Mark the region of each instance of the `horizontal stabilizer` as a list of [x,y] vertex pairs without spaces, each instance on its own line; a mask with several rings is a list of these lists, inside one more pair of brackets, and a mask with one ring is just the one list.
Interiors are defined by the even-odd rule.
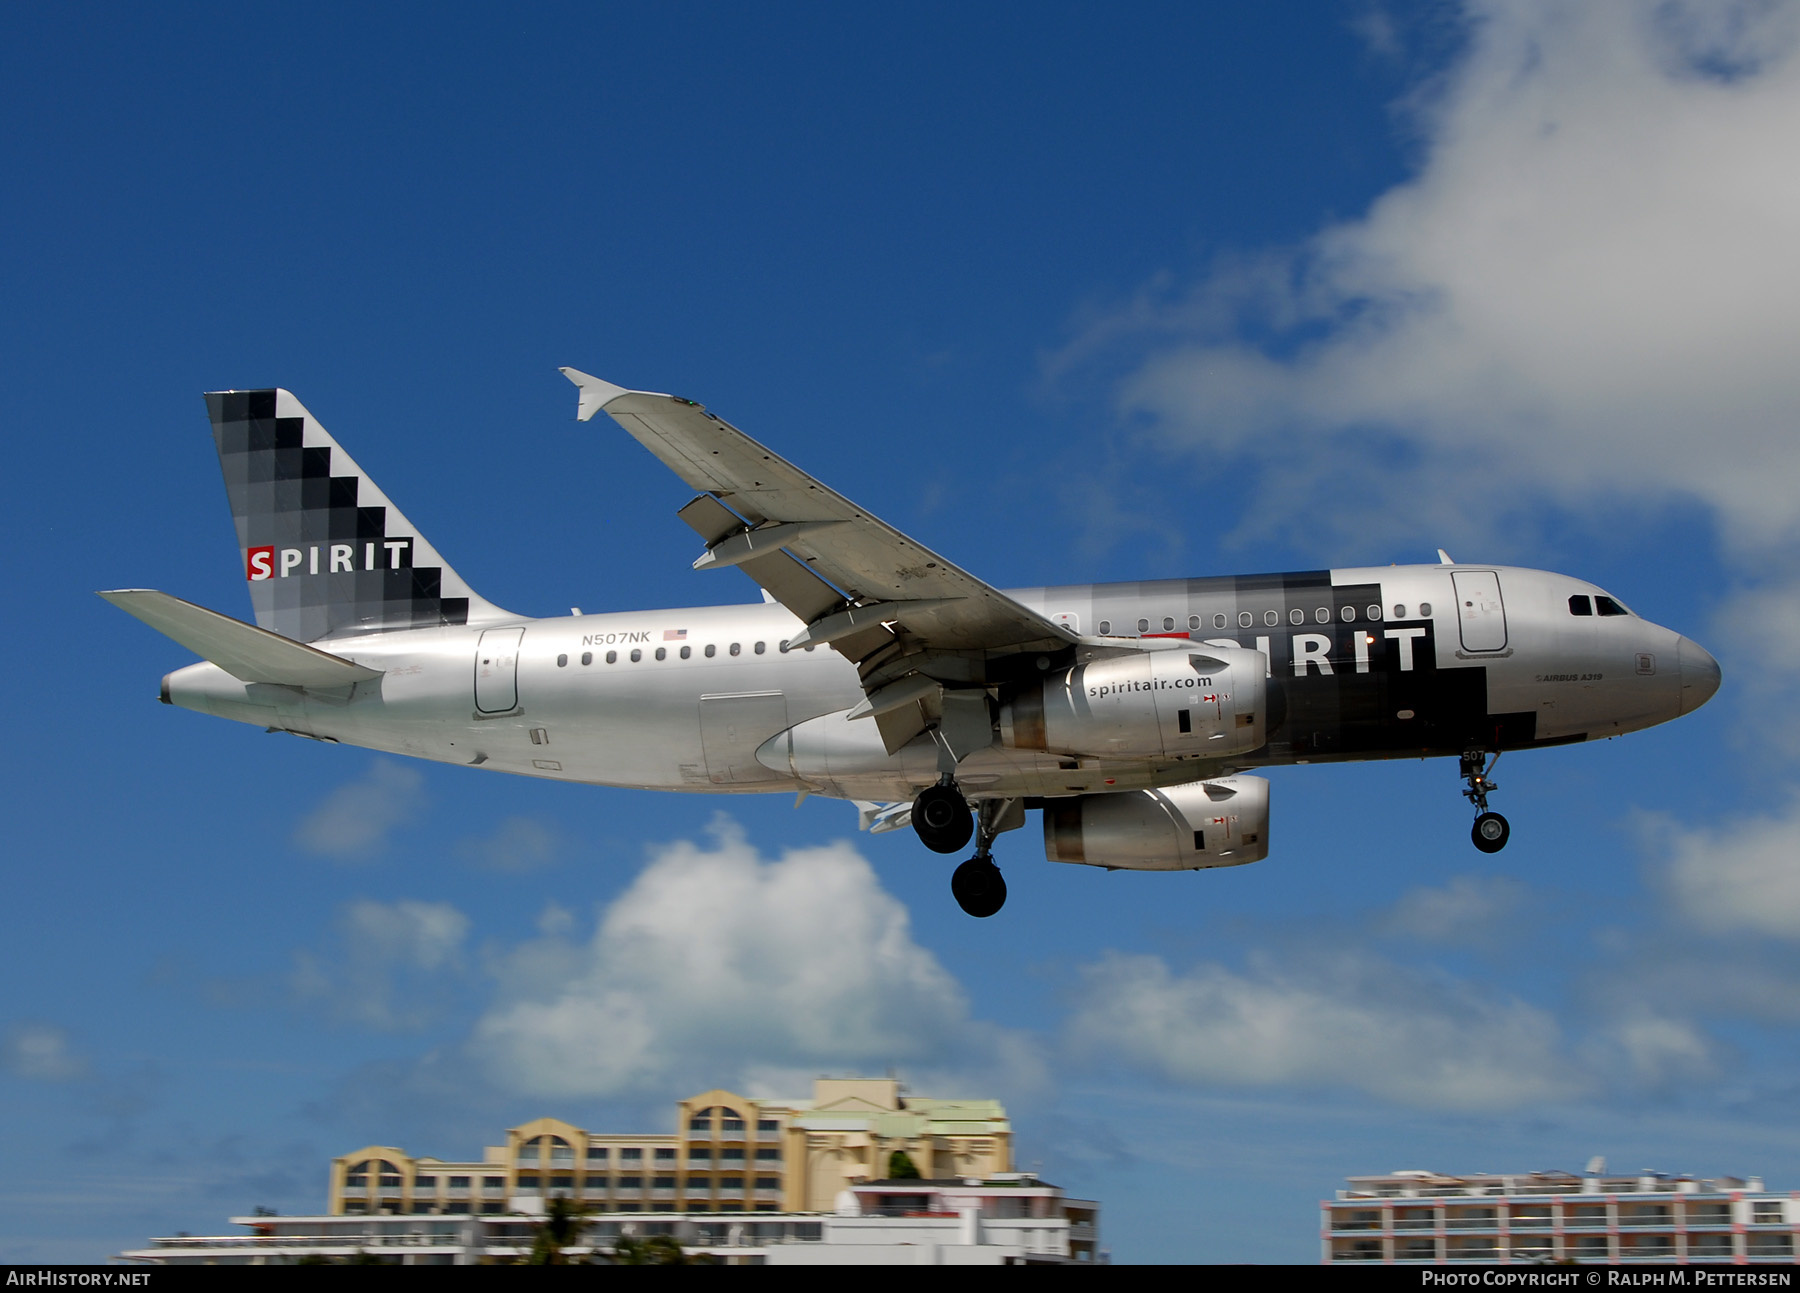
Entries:
[[322,688],[344,687],[380,676],[381,672],[152,589],[99,591],[98,595],[242,681]]

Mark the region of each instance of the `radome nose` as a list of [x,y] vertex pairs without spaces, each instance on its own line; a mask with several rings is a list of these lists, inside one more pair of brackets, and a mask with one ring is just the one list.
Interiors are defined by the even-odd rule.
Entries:
[[1721,683],[1721,671],[1717,662],[1706,650],[1690,639],[1681,637],[1678,647],[1679,672],[1681,685],[1680,714],[1687,714],[1705,704],[1717,691]]

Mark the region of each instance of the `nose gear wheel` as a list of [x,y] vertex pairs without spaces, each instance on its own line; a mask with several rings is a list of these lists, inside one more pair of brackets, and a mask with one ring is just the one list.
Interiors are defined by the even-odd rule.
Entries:
[[1460,775],[1468,784],[1463,793],[1478,813],[1471,830],[1472,841],[1477,849],[1485,853],[1496,853],[1504,848],[1510,836],[1510,827],[1504,815],[1489,810],[1487,796],[1499,788],[1490,775],[1500,756],[1497,752],[1489,762],[1482,750],[1471,750],[1461,756]]

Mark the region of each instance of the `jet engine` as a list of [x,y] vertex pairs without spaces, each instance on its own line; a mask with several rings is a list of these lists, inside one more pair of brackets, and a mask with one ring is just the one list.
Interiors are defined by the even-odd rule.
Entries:
[[1156,871],[1232,866],[1262,860],[1268,854],[1269,782],[1257,776],[1239,775],[1151,790],[1079,796],[1049,801],[1042,812],[1047,859],[1117,869]]
[[1100,757],[1223,757],[1250,752],[1267,743],[1267,657],[1259,651],[1209,645],[1204,652],[1176,650],[1134,652],[1092,661],[1030,683],[1000,708],[1000,743],[1008,748]]

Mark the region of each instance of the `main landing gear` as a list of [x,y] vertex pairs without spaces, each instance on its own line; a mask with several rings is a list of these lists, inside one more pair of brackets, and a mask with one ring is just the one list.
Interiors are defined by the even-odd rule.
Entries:
[[923,844],[939,853],[958,852],[975,836],[977,841],[976,854],[956,868],[951,880],[952,893],[961,908],[972,917],[985,918],[998,913],[1005,901],[1008,890],[990,851],[993,839],[1003,830],[1017,824],[1012,818],[1022,819],[1015,800],[990,800],[981,802],[979,820],[954,782],[948,778],[921,791],[914,801],[912,823]]
[[1510,828],[1505,816],[1488,810],[1487,795],[1499,788],[1489,777],[1500,756],[1497,752],[1490,763],[1482,750],[1464,752],[1461,758],[1461,777],[1469,784],[1463,793],[1479,813],[1472,826],[1471,837],[1476,848],[1485,853],[1496,853],[1504,848],[1510,836]]

